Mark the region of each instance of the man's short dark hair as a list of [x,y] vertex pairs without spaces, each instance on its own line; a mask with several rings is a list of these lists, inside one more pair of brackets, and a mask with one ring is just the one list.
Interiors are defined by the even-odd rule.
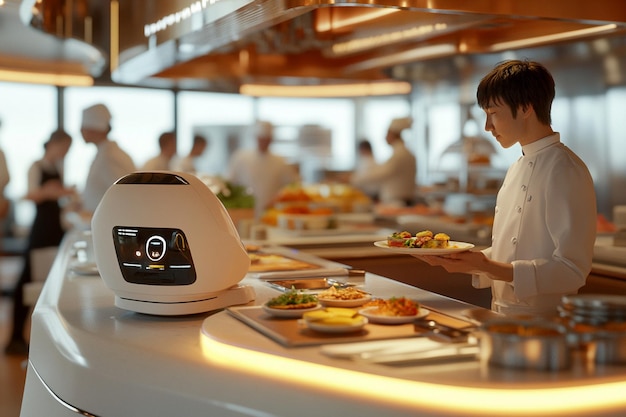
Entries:
[[172,141],[176,141],[176,135],[175,133],[170,131],[171,132],[165,132],[160,135],[159,140],[159,145],[162,149],[168,142]]
[[555,94],[555,82],[549,71],[542,65],[533,61],[509,60],[500,63],[480,81],[477,91],[477,102],[481,108],[486,109],[490,103],[498,103],[503,102],[511,108],[513,117],[516,117],[518,108],[525,108],[529,105],[533,107],[539,121],[547,125],[551,125],[551,107]]

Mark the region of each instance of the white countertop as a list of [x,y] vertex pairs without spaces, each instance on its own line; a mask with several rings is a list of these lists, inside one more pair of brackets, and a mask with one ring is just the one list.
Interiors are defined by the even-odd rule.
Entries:
[[[557,372],[519,371],[482,366],[477,360],[425,365],[388,366],[333,358],[321,354],[319,346],[288,348],[263,335],[224,311],[180,317],[159,317],[125,311],[114,306],[114,296],[99,276],[77,275],[67,269],[72,260],[69,248],[77,236],[71,234],[64,242],[33,314],[29,366],[21,416],[67,416],[76,414],[61,410],[41,381],[62,401],[97,416],[296,416],[357,415],[361,416],[468,415],[595,415],[622,415],[626,409],[626,366],[575,366],[570,370]],[[367,273],[362,286],[377,297],[405,295],[417,299],[426,306],[458,317],[473,306]],[[256,288],[256,306],[276,295],[276,291],[259,280],[247,277],[241,283]],[[332,263],[318,259],[321,266],[337,266]],[[285,249],[290,255],[298,252]]]

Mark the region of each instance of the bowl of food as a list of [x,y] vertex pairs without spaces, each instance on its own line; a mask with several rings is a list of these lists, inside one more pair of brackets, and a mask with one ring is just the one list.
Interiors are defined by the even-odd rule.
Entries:
[[368,323],[368,319],[352,309],[339,307],[329,307],[315,311],[309,312],[302,315],[305,327],[318,332],[329,333],[348,333],[360,331]]
[[293,318],[301,317],[305,313],[317,310],[321,307],[315,294],[306,293],[293,288],[292,289],[282,294],[267,301],[262,307],[264,311],[272,316],[278,317]]
[[370,322],[380,324],[399,324],[410,323],[418,319],[426,317],[431,312],[422,307],[419,302],[405,297],[392,297],[388,299],[377,299],[367,302],[359,312],[363,316],[367,317]]
[[344,307],[351,308],[360,306],[371,300],[371,295],[364,291],[354,287],[349,287],[339,288],[334,285],[318,294],[318,299],[321,304],[327,307]]

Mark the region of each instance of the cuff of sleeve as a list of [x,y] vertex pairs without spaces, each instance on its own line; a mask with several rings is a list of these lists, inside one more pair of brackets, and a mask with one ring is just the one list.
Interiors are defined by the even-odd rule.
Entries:
[[472,277],[472,286],[475,288],[479,289],[483,288],[487,288],[491,286],[492,280],[489,278],[484,274],[478,273],[480,274],[473,274]]
[[521,260],[512,262],[513,268],[513,280],[512,284],[514,293],[518,300],[522,300],[537,295],[537,287],[535,277],[535,267],[532,261]]

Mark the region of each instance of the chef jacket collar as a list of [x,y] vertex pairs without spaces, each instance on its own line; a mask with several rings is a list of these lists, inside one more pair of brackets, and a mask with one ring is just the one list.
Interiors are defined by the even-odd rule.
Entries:
[[522,151],[523,155],[529,155],[537,153],[543,149],[547,147],[551,146],[560,142],[560,135],[557,131],[555,133],[531,143],[523,146]]

